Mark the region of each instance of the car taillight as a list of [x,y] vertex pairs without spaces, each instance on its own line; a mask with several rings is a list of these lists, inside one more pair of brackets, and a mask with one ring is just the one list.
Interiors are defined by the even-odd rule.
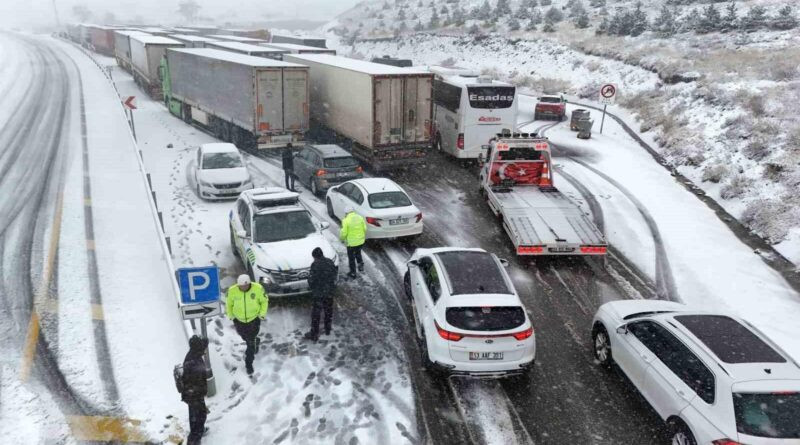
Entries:
[[463,335],[448,331],[439,326],[435,321],[435,326],[440,337],[446,340],[451,341],[458,341],[462,339]]
[[355,170],[357,173],[361,173],[363,172],[363,168],[361,166],[357,166]]
[[380,223],[380,219],[371,217],[366,217],[366,221],[367,223],[377,227],[381,227]]
[[418,213],[416,216],[416,223],[419,223],[422,219],[422,213]]
[[712,441],[712,445],[742,445],[741,443],[733,440],[732,439],[724,438],[725,439],[720,439]]
[[532,327],[517,333],[512,334],[517,340],[521,341],[526,339],[532,336],[533,334],[533,329]]
[[519,246],[517,249],[517,253],[521,255],[528,254],[536,254],[543,253],[545,247],[541,246]]
[[464,135],[465,134],[461,133],[458,135],[457,144],[457,148],[463,150],[464,148]]
[[323,175],[327,174],[326,170],[322,169],[318,169],[316,173],[316,176],[325,176]]
[[608,249],[604,246],[581,246],[580,249],[581,253],[588,254],[606,254]]

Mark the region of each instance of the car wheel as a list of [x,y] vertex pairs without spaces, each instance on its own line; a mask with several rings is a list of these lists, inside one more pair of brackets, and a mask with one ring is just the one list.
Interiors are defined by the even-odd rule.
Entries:
[[235,241],[235,236],[233,232],[231,230],[230,237],[230,242],[233,255],[239,259],[240,255],[236,246]]
[[422,339],[419,340],[420,346],[421,361],[426,370],[431,376],[435,378],[439,378],[445,376],[445,373],[431,361],[428,350],[427,345],[426,337],[424,331],[423,332]]
[[593,330],[592,334],[594,355],[599,365],[606,367],[610,366],[613,360],[612,357],[612,353],[609,336],[607,331],[603,325],[597,324]]
[[196,189],[197,195],[200,200],[204,200],[203,195],[202,197],[201,190],[199,184],[196,187]]
[[670,422],[671,438],[671,445],[697,445],[697,442],[688,426],[682,420],[675,420]]
[[247,263],[246,270],[247,275],[249,276],[252,282],[256,282],[256,280],[252,267],[249,263]]
[[309,179],[311,191],[313,195],[317,196],[319,193],[318,186],[316,180],[312,177]]
[[328,215],[333,219],[336,220],[336,217],[333,210],[332,203],[330,199],[326,199],[326,203],[327,211]]
[[409,271],[406,271],[404,275],[403,283],[404,285],[404,289],[406,296],[410,299],[413,297],[410,280],[410,275]]

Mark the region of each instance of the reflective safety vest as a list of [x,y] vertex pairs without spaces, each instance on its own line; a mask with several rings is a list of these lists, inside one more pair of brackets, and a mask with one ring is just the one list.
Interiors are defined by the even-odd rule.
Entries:
[[251,283],[250,289],[245,292],[240,290],[236,283],[228,289],[226,303],[226,314],[228,318],[247,323],[259,317],[263,318],[266,316],[268,308],[268,297],[262,285],[258,283]]
[[367,227],[365,219],[360,215],[355,212],[349,212],[342,221],[342,224],[340,232],[340,239],[344,242],[347,247],[354,247],[362,245],[365,243]]

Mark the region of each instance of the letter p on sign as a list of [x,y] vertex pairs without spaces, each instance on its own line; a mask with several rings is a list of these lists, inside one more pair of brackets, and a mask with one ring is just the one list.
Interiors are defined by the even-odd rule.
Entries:
[[194,304],[217,301],[219,300],[219,275],[217,266],[185,268],[178,269],[176,273],[181,293],[181,300],[182,304]]

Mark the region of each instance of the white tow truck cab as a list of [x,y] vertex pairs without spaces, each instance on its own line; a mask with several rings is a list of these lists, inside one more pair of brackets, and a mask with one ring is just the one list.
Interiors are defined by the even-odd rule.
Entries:
[[563,255],[605,255],[608,249],[604,236],[587,215],[572,201],[554,186],[551,170],[552,163],[549,143],[547,138],[527,133],[503,133],[493,138],[487,147],[488,153],[480,174],[480,190],[485,196],[492,212],[500,219],[518,254],[526,256]]
[[322,231],[329,227],[329,223],[318,221],[299,199],[299,194],[277,187],[268,187],[249,190],[242,192],[229,215],[231,244],[234,255],[240,258],[252,279],[262,284],[270,296],[290,296],[310,293],[308,282],[313,249],[317,247],[321,248],[325,257],[332,259],[338,268],[338,257],[333,247],[323,236]]

